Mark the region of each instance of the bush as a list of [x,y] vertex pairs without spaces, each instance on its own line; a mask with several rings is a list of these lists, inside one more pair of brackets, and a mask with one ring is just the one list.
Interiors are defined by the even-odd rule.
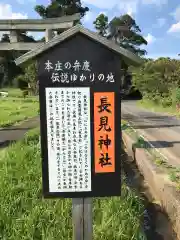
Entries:
[[23,91],[24,90],[28,88],[28,84],[24,79],[24,75],[18,75],[15,79],[17,87],[21,90]]
[[161,96],[158,94],[151,97],[150,95],[149,98],[151,98],[152,100],[155,104],[159,104],[161,100]]
[[178,60],[167,58],[160,58],[156,60],[150,60],[143,64],[141,67],[132,69],[133,75],[132,81],[135,88],[139,90],[142,93],[143,97],[154,102],[156,104],[160,104],[164,107],[174,106],[180,102],[180,61]]
[[164,107],[170,107],[172,105],[172,101],[170,97],[165,97],[167,98],[162,98],[160,102],[160,104]]
[[18,88],[22,89],[20,90],[25,90],[29,89],[29,93],[31,93],[31,95],[37,95],[38,93],[38,88],[37,71],[37,64],[38,63],[34,62],[30,64],[24,69],[24,74],[20,75],[15,78],[15,80],[17,83]]
[[177,88],[176,91],[176,104],[180,103],[180,88]]

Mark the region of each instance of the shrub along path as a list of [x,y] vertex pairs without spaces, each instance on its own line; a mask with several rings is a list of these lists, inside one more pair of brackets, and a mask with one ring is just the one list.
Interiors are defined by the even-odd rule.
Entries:
[[26,121],[19,125],[13,126],[6,128],[0,129],[0,148],[6,147],[7,146],[11,143],[22,139],[25,133],[29,131],[31,129],[35,128],[39,126],[39,116],[36,116]]

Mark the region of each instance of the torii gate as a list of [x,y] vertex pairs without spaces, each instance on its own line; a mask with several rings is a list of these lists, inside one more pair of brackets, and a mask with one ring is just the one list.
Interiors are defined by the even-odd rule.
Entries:
[[80,14],[73,14],[75,15],[68,16],[64,16],[59,18],[37,19],[19,19],[11,20],[13,19],[4,20],[0,20],[0,31],[10,31],[10,43],[0,43],[0,51],[5,50],[14,50],[27,51],[31,50],[39,45],[41,45],[44,43],[36,42],[19,42],[19,33],[23,31],[32,31],[36,32],[45,31],[45,39],[47,43],[50,40],[54,37],[54,31],[58,30],[62,30],[62,31],[66,30],[70,28],[74,25],[74,22],[80,19]]

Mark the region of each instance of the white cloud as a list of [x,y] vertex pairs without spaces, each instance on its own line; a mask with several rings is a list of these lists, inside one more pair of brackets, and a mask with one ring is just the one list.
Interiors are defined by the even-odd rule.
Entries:
[[180,21],[174,24],[169,28],[168,33],[180,33]]
[[96,12],[88,11],[83,19],[83,20],[85,23],[89,22],[87,23],[92,23],[98,15],[99,14],[94,13]]
[[91,28],[89,29],[94,30],[94,27],[93,23],[97,17],[98,16],[101,14],[103,14],[107,16],[108,14],[106,12],[102,12],[102,11],[98,13],[96,13],[98,12],[88,11],[82,21],[84,24],[88,25],[88,28]]
[[[172,26],[168,29],[168,33],[180,33],[180,5],[178,6],[177,7],[173,13],[170,13],[170,15],[172,15],[177,22],[171,25]],[[177,36],[178,38],[178,35]]]
[[12,8],[10,4],[6,4],[0,3],[0,19],[26,19],[28,18],[27,14],[23,14],[19,12],[13,12]]
[[[0,3],[0,19],[26,19],[28,18],[27,14],[23,14],[19,12],[13,12],[12,8],[10,4],[6,4]],[[4,33],[9,33],[7,32],[1,32],[0,30],[0,40],[1,38]]]
[[145,38],[148,43],[149,44],[150,44],[156,41],[156,38],[152,35],[148,33],[148,34]]
[[46,35],[42,32],[32,32],[31,31],[27,32],[28,37],[29,36],[33,36],[35,40],[38,40],[44,37]]

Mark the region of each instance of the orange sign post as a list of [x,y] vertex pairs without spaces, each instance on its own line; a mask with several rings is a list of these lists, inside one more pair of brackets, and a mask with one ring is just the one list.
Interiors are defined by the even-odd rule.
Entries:
[[115,115],[114,92],[95,92],[94,95],[94,142],[95,160],[94,158],[95,164],[95,173],[110,173],[115,172],[115,122],[114,124],[115,119]]

